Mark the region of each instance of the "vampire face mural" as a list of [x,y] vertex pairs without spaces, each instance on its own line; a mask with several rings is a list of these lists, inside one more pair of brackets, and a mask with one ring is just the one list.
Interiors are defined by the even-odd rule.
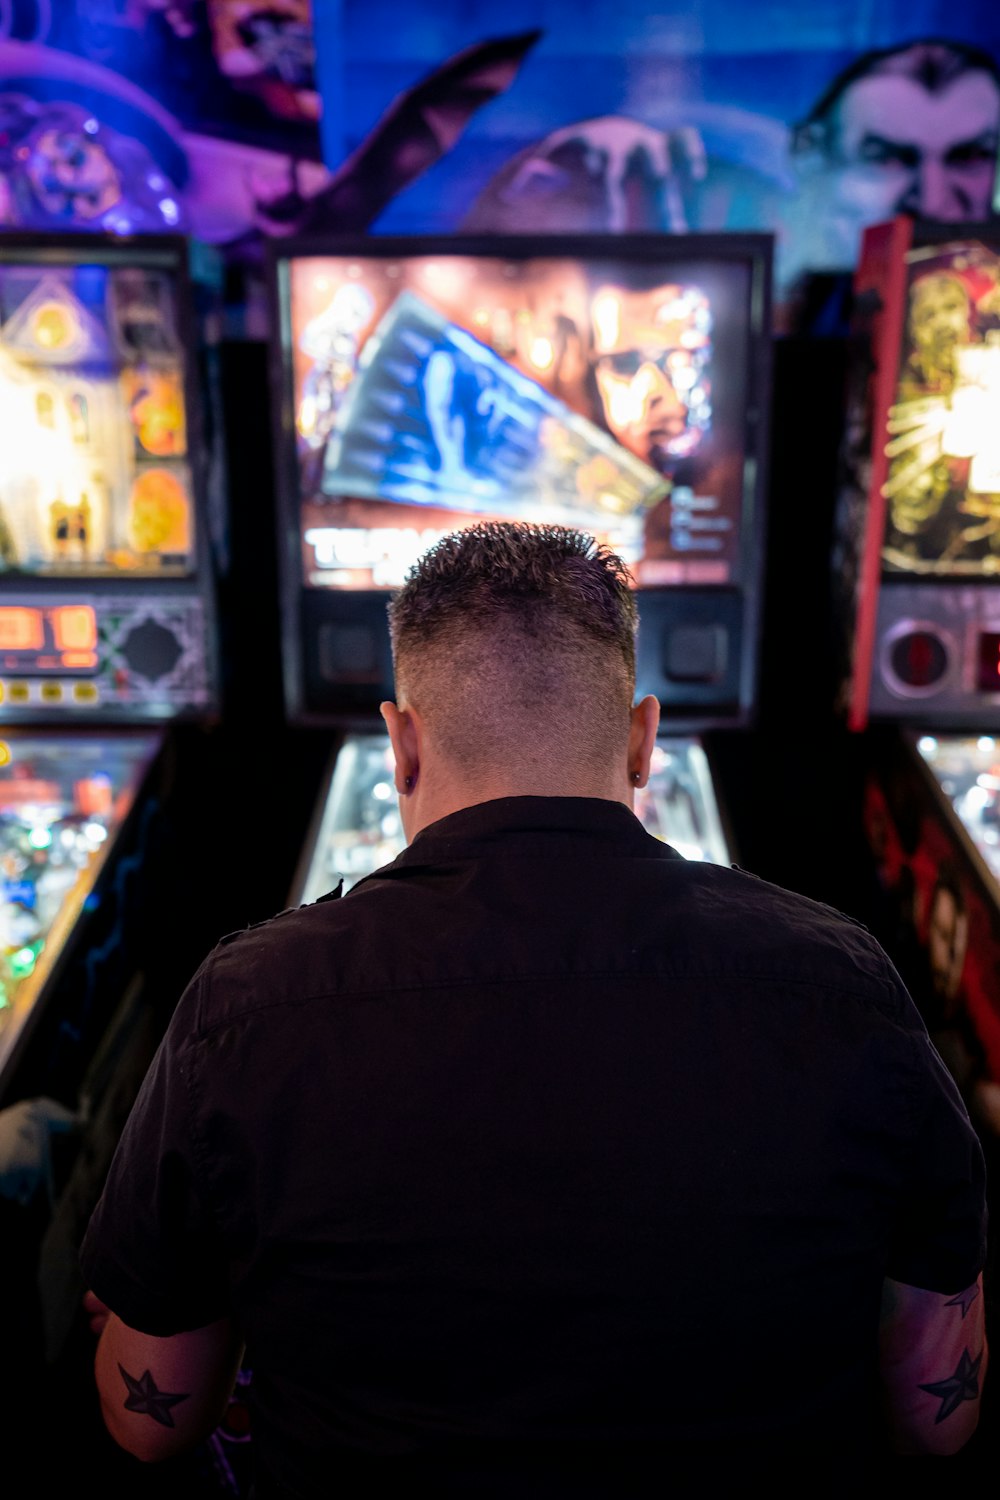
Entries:
[[792,131],[791,158],[798,184],[784,239],[785,276],[790,277],[802,270],[843,269],[856,263],[862,228],[901,213],[939,222],[981,220],[989,217],[1000,133],[1000,76],[995,61],[981,49],[935,40],[865,54],[835,79],[804,121]]
[[625,116],[605,116],[563,126],[514,156],[482,190],[461,226],[467,232],[588,232],[774,229],[778,240],[778,282],[788,286],[803,271],[845,270],[855,265],[862,228],[900,212],[947,222],[988,217],[1000,134],[1000,70],[987,52],[957,43],[930,39],[863,55],[833,80],[807,116],[788,133],[775,121],[769,134],[761,117],[700,102],[691,106],[690,121],[665,131]]

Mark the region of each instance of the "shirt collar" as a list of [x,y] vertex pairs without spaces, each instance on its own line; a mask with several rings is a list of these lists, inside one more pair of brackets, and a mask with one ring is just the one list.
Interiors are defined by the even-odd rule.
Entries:
[[438,820],[421,830],[395,863],[426,862],[457,851],[460,845],[481,845],[502,838],[555,834],[600,842],[627,843],[632,853],[649,856],[682,858],[674,850],[648,833],[634,813],[621,802],[597,798],[521,796],[493,799],[464,808]]

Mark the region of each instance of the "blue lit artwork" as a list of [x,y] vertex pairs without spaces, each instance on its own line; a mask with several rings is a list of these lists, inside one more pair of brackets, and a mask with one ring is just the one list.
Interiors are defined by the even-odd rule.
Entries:
[[37,890],[34,882],[26,880],[6,880],[0,890],[0,894],[5,902],[18,906],[28,911],[33,911],[37,901]]
[[337,101],[324,126],[327,161],[334,171],[382,139],[381,169],[399,148],[388,149],[389,101],[435,86],[435,109],[413,133],[413,147],[462,113],[470,91],[465,81],[448,74],[446,62],[486,37],[498,44],[528,35],[525,56],[503,90],[485,107],[470,111],[438,159],[392,194],[372,226],[379,233],[713,232],[764,228],[777,234],[776,283],[783,296],[806,274],[850,272],[864,227],[901,212],[948,223],[989,217],[1000,132],[1000,9],[984,0],[954,6],[938,0],[872,6],[853,0],[802,5],[747,6],[735,0],[649,6],[634,0],[588,8],[563,0],[542,7],[501,5],[494,0],[438,0],[432,10],[404,18],[394,0],[345,1],[334,8],[316,6],[317,75],[323,97]]
[[495,515],[531,515],[551,523],[572,524],[641,514],[668,493],[664,477],[458,326],[406,290],[395,300],[362,351],[359,374],[336,418],[324,455],[322,490],[327,496],[387,500]]

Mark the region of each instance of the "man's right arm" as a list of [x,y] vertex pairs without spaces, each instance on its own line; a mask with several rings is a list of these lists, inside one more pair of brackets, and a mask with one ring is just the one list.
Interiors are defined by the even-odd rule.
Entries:
[[967,1443],[976,1429],[988,1359],[982,1275],[968,1289],[954,1294],[933,1292],[888,1279],[884,1280],[879,1333],[879,1367],[891,1447],[901,1455],[954,1455]]

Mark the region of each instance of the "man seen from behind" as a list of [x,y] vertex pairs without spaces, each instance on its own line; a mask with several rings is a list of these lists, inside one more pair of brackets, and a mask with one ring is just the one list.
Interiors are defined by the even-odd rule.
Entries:
[[956,1455],[975,1432],[987,1362],[983,1288],[985,1214],[983,1153],[963,1105],[894,969],[867,930],[830,909],[734,869],[688,861],[645,831],[631,807],[647,780],[658,728],[657,699],[634,701],[636,604],[624,564],[590,537],[559,528],[486,523],[447,537],[421,559],[389,606],[397,701],[383,704],[408,848],[337,900],[329,897],[222,940],[183,995],[124,1133],[81,1253],[86,1284],[110,1309],[95,1365],[105,1421],[116,1442],[146,1461],[169,1458],[203,1441],[221,1415],[242,1355],[250,1371],[256,1499],[410,1495],[542,1500],[659,1495],[716,1478],[766,1474],[773,1493],[839,1493],[889,1454]]

